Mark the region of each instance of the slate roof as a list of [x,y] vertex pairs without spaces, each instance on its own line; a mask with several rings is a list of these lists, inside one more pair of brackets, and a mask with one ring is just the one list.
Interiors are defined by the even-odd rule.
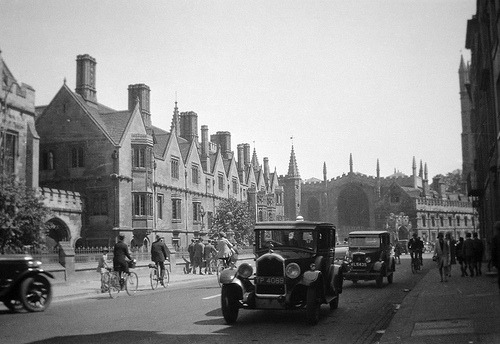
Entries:
[[115,143],[121,142],[122,137],[129,122],[132,114],[133,113],[127,110],[125,111],[119,111],[99,114],[102,120],[109,135]]

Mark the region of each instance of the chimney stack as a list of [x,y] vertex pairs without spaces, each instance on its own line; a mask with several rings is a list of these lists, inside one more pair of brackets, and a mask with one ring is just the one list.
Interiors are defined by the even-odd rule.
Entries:
[[88,54],[78,55],[76,61],[77,61],[76,82],[76,87],[75,92],[82,96],[86,100],[97,104],[96,91],[96,60]]
[[131,112],[135,107],[136,102],[138,98],[142,117],[147,128],[151,128],[152,124],[151,122],[150,105],[150,89],[147,85],[143,84],[137,84],[133,85],[128,85],[128,108]]
[[202,125],[201,128],[202,143],[201,148],[201,160],[203,168],[205,172],[211,172],[210,169],[211,168],[210,161],[209,143],[208,134],[208,126],[206,125]]

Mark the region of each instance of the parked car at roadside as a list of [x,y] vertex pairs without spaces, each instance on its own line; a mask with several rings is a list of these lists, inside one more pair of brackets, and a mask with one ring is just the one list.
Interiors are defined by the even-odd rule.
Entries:
[[341,265],[336,263],[334,255],[335,243],[335,227],[328,223],[301,221],[289,222],[263,222],[255,224],[255,239],[254,252],[256,256],[255,273],[249,263],[241,263],[238,268],[230,268],[223,271],[220,276],[220,281],[222,285],[221,296],[221,308],[225,320],[229,325],[237,320],[239,309],[265,309],[288,310],[305,309],[307,323],[316,324],[319,320],[320,308],[321,304],[328,303],[331,310],[338,308],[343,282],[343,274]]
[[344,274],[344,278],[355,283],[361,280],[367,281],[375,279],[377,287],[382,287],[383,283],[383,277],[387,278],[388,283],[392,284],[395,270],[395,261],[392,246],[390,242],[390,233],[386,231],[354,231],[349,234],[349,244],[350,262],[348,267],[348,271]]
[[29,255],[6,255],[0,257],[0,299],[10,311],[15,312],[24,309],[31,312],[37,312],[44,311],[50,304],[52,297],[52,287],[49,278],[54,278],[52,274],[42,269],[42,263],[34,259]]

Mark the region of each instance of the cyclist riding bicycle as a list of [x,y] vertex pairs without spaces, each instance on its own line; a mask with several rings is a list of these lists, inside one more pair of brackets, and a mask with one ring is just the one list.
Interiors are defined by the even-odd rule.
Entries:
[[408,241],[408,249],[410,253],[412,261],[413,263],[413,259],[419,259],[420,265],[423,265],[422,254],[424,246],[423,242],[417,235],[417,233],[413,233],[413,237]]
[[152,243],[151,250],[151,259],[156,265],[160,267],[160,284],[164,287],[165,266],[165,262],[170,256],[170,251],[159,235],[156,235],[156,241]]
[[231,258],[235,252],[233,246],[226,237],[226,235],[224,232],[220,232],[219,235],[219,239],[217,243],[217,258],[223,260],[224,263],[227,268],[230,264]]
[[120,281],[120,285],[123,286],[124,280],[122,276],[122,272],[123,273],[129,274],[129,264],[125,258],[127,258],[131,261],[135,261],[130,255],[128,248],[128,246],[124,243],[125,235],[118,235],[118,242],[114,245],[113,254],[113,269],[119,273]]

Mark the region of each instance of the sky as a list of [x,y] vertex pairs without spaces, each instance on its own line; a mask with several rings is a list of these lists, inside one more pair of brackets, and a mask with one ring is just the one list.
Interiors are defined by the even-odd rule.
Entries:
[[62,0],[26,1],[0,0],[0,46],[2,57],[17,80],[33,87],[36,92],[36,105],[47,105],[66,81],[71,90],[75,88],[77,54],[89,54],[97,60],[96,83],[98,102],[117,110],[128,108],[128,85],[143,83],[151,88],[151,111],[153,125],[169,131],[176,99],[180,111],[195,111],[198,115],[198,126],[208,125],[210,135],[222,130],[231,132],[232,151],[240,143],[248,143],[256,150],[260,163],[268,156],[271,170],[283,175],[287,174],[291,148],[293,144],[301,179],[323,178],[323,164],[326,163],[328,180],[349,172],[349,155],[353,154],[353,171],[374,176],[379,158],[381,177],[391,175],[395,169],[411,176],[413,158],[428,165],[429,178],[462,168],[461,137],[462,130],[458,72],[461,54],[469,62],[471,52],[465,48],[466,23],[476,12],[476,0],[360,0],[354,1],[274,0],[217,0],[110,1],[100,0],[70,1]]

